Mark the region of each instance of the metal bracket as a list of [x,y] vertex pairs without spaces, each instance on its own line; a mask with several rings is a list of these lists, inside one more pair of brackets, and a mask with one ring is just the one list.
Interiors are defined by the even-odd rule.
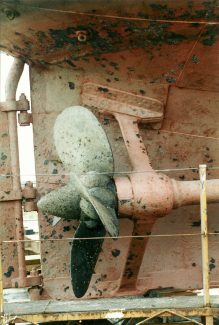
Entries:
[[32,117],[32,113],[28,113],[27,111],[21,111],[18,115],[18,122],[20,126],[29,126],[33,121]]
[[156,123],[162,121],[164,108],[164,103],[156,99],[149,97],[144,96],[136,95],[132,93],[92,83],[86,83],[83,87],[82,96],[83,104],[84,104],[90,107],[95,107],[104,114],[108,114],[113,115],[116,113],[123,115],[135,117],[138,121],[150,123]]
[[[34,276],[27,276],[26,280],[25,278],[26,283],[26,287],[28,287],[40,285],[42,284],[42,275],[38,275]],[[19,283],[19,278],[16,278],[12,279],[12,286],[15,287],[16,287],[16,284]]]
[[30,109],[29,102],[26,97],[24,93],[22,93],[18,101],[13,100],[9,100],[0,103],[0,111],[4,112],[17,111],[28,111]]
[[23,198],[28,199],[35,199],[36,197],[36,188],[34,187],[32,182],[31,181],[27,181],[25,184],[25,186],[22,190],[22,192]]

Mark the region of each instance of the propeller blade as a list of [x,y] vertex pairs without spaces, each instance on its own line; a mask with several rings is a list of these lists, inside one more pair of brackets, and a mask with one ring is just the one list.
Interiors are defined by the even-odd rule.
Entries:
[[57,152],[60,158],[67,169],[77,174],[83,174],[92,171],[112,173],[114,169],[113,157],[111,149],[105,132],[94,114],[87,109],[81,106],[74,106],[65,109],[57,118],[54,127],[54,139]]
[[101,221],[109,235],[113,237],[117,237],[119,234],[119,226],[117,216],[114,209],[107,207],[100,202],[100,200],[95,197],[91,195],[90,196],[90,201],[93,206],[98,214]]
[[[103,239],[95,239],[91,240],[87,239],[80,240],[74,240],[72,244],[71,253],[71,278],[72,286],[74,293],[77,298],[81,298],[86,292],[89,286],[95,267],[100,252],[103,244]],[[85,238],[104,237],[106,232],[104,228],[101,224],[94,229],[88,228],[84,222],[81,222],[78,227],[75,234],[75,238]]]
[[38,208],[44,213],[46,213],[59,217],[67,219],[78,219],[78,215],[80,215],[80,196],[76,189],[76,188],[73,183],[69,183],[68,185],[62,187],[62,188],[55,190],[52,191],[40,199],[37,204]]
[[77,189],[77,190],[85,199],[91,203],[97,213],[107,232],[113,237],[117,237],[119,232],[119,226],[117,216],[115,212],[115,210],[108,206],[107,207],[103,204],[102,204],[100,200],[94,196],[90,194],[88,190],[83,184],[77,175],[73,174],[71,176],[71,181],[74,181],[74,184]]
[[53,216],[52,226],[56,226],[61,220],[61,218],[56,216]]

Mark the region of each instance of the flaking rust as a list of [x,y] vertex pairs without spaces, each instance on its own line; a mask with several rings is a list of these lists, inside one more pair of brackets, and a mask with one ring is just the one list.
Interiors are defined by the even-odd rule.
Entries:
[[[69,65],[74,68],[78,66],[77,62],[79,58],[92,56],[121,51],[127,49],[146,49],[151,46],[168,45],[175,45],[181,43],[185,45],[187,41],[195,41],[198,33],[202,26],[199,22],[187,25],[186,21],[207,20],[218,20],[217,6],[213,3],[206,7],[205,3],[200,3],[195,6],[188,5],[188,11],[180,12],[181,8],[180,5],[175,8],[169,8],[168,4],[160,5],[155,3],[148,6],[149,16],[144,19],[139,17],[139,12],[132,15],[132,19],[127,19],[131,15],[124,11],[124,17],[119,19],[113,13],[111,17],[110,10],[104,19],[102,15],[98,15],[98,11],[92,14],[89,12],[79,15],[72,10],[59,13],[54,7],[50,7],[45,10],[19,3],[21,4],[14,7],[6,4],[2,5],[1,16],[1,22],[4,26],[0,47],[31,62],[35,62],[39,64],[54,63],[60,63]],[[213,26],[207,26],[205,39],[203,40],[204,44],[209,46],[214,44],[218,37],[217,27]],[[180,19],[185,21],[185,25],[184,30],[180,31],[177,30],[178,25],[170,21]],[[19,30],[16,29],[18,19],[21,19],[26,22],[21,24]],[[59,24],[60,14],[62,17],[62,25],[61,29]],[[4,30],[7,31],[8,38],[4,38]],[[161,21],[149,21],[155,17]],[[41,23],[39,28],[37,22],[39,18]],[[36,21],[30,19],[34,15]],[[170,17],[166,14],[171,12]]]
[[[219,60],[217,55],[219,43],[219,1],[144,1],[138,2],[129,0],[121,5],[114,1],[97,1],[69,2],[55,1],[46,3],[39,0],[34,1],[34,6],[22,0],[18,2],[0,1],[0,26],[1,30],[0,49],[21,59],[30,65],[30,74],[38,197],[55,198],[56,206],[51,199],[47,213],[39,212],[39,221],[41,244],[41,257],[44,297],[55,299],[74,299],[70,277],[70,252],[71,242],[59,239],[73,238],[75,233],[81,235],[82,228],[77,232],[79,219],[91,227],[99,220],[86,200],[88,195],[82,200],[69,176],[69,170],[58,155],[53,139],[53,127],[58,116],[68,107],[82,105],[99,120],[99,128],[105,131],[96,137],[100,140],[106,134],[114,160],[114,169],[110,169],[109,174],[120,172],[115,179],[118,202],[120,238],[105,238],[97,250],[87,244],[86,252],[93,249],[96,261],[92,267],[92,276],[85,276],[84,288],[75,285],[78,296],[83,295],[88,287],[84,298],[109,297],[120,295],[144,294],[147,290],[159,287],[172,287],[184,290],[201,288],[202,284],[200,240],[198,236],[171,236],[183,233],[195,234],[200,230],[199,207],[190,205],[178,208],[184,201],[191,203],[197,202],[197,167],[201,162],[216,167],[219,163],[218,144],[213,140],[219,136],[218,125]],[[7,122],[4,112],[0,112],[0,171],[9,177],[0,178],[3,189],[0,213],[2,222],[0,238],[10,240],[14,238],[15,227],[11,219],[13,212],[13,202],[5,201],[11,192],[10,161]],[[209,204],[210,232],[215,233],[210,242],[210,255],[209,266],[211,282],[218,283],[218,204]],[[13,278],[17,277],[18,262],[15,247],[4,250],[4,286],[11,287]],[[145,123],[142,115],[148,101],[156,104],[161,108],[158,120]],[[81,149],[89,145],[89,139],[77,141],[80,159],[90,165],[96,160],[100,162],[103,157],[93,153],[91,163]],[[187,184],[195,187],[183,186],[180,193],[189,194],[183,198],[171,189],[176,184]],[[84,210],[93,216],[93,220],[80,215],[80,199]],[[209,170],[208,180],[219,179],[217,170]],[[127,120],[125,127],[117,115],[118,107]],[[133,116],[133,111],[140,118],[128,124],[128,117]],[[55,226],[53,216],[63,217]],[[172,235],[164,237],[148,237],[153,234]],[[140,147],[140,158],[136,159],[136,147]],[[76,157],[69,157],[71,167],[76,161]],[[156,174],[153,170],[164,169],[163,175]],[[149,194],[145,200],[142,194],[144,190]],[[142,166],[136,171],[133,162]],[[92,195],[99,193],[94,185]],[[89,89],[88,85],[95,85],[95,91]],[[172,169],[183,169],[190,167],[195,168],[177,171]],[[9,260],[8,255],[13,257],[13,264]],[[161,204],[162,194],[166,204]],[[135,131],[129,139],[132,127]],[[148,152],[148,164],[144,163]],[[78,276],[74,268],[71,274]],[[105,236],[105,229],[99,234]],[[176,209],[170,212],[173,205]],[[98,185],[104,193],[103,187]]]

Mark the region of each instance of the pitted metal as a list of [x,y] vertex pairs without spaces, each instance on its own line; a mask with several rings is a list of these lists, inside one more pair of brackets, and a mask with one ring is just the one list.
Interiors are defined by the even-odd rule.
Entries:
[[66,109],[60,114],[56,120],[54,127],[54,139],[57,152],[62,161],[68,170],[78,175],[92,171],[113,173],[113,158],[111,149],[105,133],[102,127],[94,115],[90,111],[83,107],[79,106],[74,106]]
[[38,202],[38,208],[45,214],[50,214],[61,218],[70,219],[79,219],[80,215],[80,206],[79,208],[80,197],[76,190],[76,189],[73,183],[72,182],[62,187],[49,193],[41,198]]
[[[33,111],[36,172],[45,176],[37,176],[38,190],[40,195],[66,183],[68,176],[64,176],[65,170],[57,157],[52,141],[52,126],[57,115],[67,106],[82,104],[83,84],[91,82],[101,85],[99,93],[105,95],[108,87],[138,95],[157,98],[165,107],[161,133],[140,125],[140,135],[148,151],[152,166],[156,169],[196,167],[201,162],[207,163],[211,166],[217,166],[218,160],[217,141],[206,137],[218,138],[217,122],[218,118],[218,61],[215,56],[218,45],[218,25],[203,22],[218,21],[218,9],[215,5],[215,1],[170,1],[146,0],[136,5],[136,1],[130,0],[128,6],[123,6],[116,1],[106,2],[103,7],[102,1],[94,2],[87,1],[64,4],[56,0],[51,3],[35,0],[35,8],[29,6],[26,0],[22,0],[15,6],[21,16],[7,15],[1,11],[2,36],[1,45],[3,50],[21,58],[31,64],[32,104]],[[164,287],[170,285],[176,287],[180,284],[181,288],[200,288],[202,281],[200,270],[200,245],[198,237],[181,237],[176,238],[150,239],[144,257],[137,281],[138,292],[127,289],[128,294],[142,294],[148,289],[159,286]],[[124,268],[125,259],[132,260],[134,255],[129,254],[130,243],[128,239],[105,240],[102,252],[95,269],[95,273],[86,297],[103,297],[118,294],[118,280]],[[65,288],[70,286],[68,262],[67,244],[52,244],[42,241],[41,250],[45,292],[55,299],[72,299],[72,291]],[[199,207],[191,206],[174,211],[164,219],[160,219],[156,222],[154,230],[155,234],[196,233],[199,229]],[[129,171],[131,167],[118,126],[109,116],[99,119],[105,129],[111,144],[115,162],[115,171]],[[55,227],[39,213],[40,235],[42,239],[68,238],[73,236],[77,221],[63,220]],[[133,214],[133,195],[129,177],[123,185],[130,190],[121,200],[120,213],[123,207],[123,219],[129,209],[129,219]],[[1,210],[4,238],[9,239],[13,231],[4,224],[13,213],[9,202],[1,202]],[[194,170],[180,170],[174,172],[175,179],[191,181],[198,178]],[[215,204],[210,206],[209,216],[212,234],[218,231],[217,213],[219,208]],[[132,222],[126,218],[122,220],[120,228],[124,235],[132,235]],[[217,261],[218,253],[216,235],[211,237],[210,248],[213,260]],[[213,283],[218,286],[218,268],[216,262],[210,272]],[[9,157],[3,163],[9,163],[10,157],[4,133],[8,130],[0,132],[4,135],[2,151]],[[87,31],[87,40],[83,43],[77,39],[76,31]],[[210,178],[218,178],[217,170],[209,170]],[[91,16],[70,13],[82,9]],[[0,172],[4,174],[9,172],[3,164]],[[51,11],[63,7],[69,12]],[[46,10],[37,9],[37,5],[46,7]],[[118,17],[102,18],[105,14]],[[162,90],[162,86],[166,89],[170,86],[168,92]],[[5,118],[0,123],[7,125]],[[167,172],[169,176],[173,176],[172,172]],[[7,178],[5,183],[12,179]]]
[[[61,188],[48,194],[39,201],[38,206],[44,213],[51,213],[57,217],[81,220],[75,235],[76,240],[73,239],[71,257],[71,273],[73,290],[76,297],[82,297],[87,291],[103,242],[103,238],[97,239],[91,244],[85,237],[104,237],[106,231],[113,237],[118,236],[117,201],[116,190],[113,179],[110,176],[99,174],[100,172],[109,173],[113,172],[113,159],[111,149],[105,133],[95,116],[84,107],[77,106],[65,109],[58,117],[55,123],[54,130],[54,135],[55,145],[60,158],[67,170],[71,171],[69,184]],[[82,174],[80,178],[77,174]]]

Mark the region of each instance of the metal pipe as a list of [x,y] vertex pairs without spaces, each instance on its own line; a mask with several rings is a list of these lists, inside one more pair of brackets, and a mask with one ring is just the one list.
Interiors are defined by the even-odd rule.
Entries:
[[[15,191],[21,192],[20,170],[19,157],[18,139],[17,130],[17,111],[8,111],[8,125],[10,140],[11,171],[14,176],[12,179],[13,189]],[[7,78],[5,88],[6,102],[16,102],[16,92],[18,84],[24,68],[24,63],[22,60],[15,58]],[[19,241],[24,239],[23,220],[22,208],[22,204],[20,200],[14,202],[15,227],[16,229],[16,239]],[[25,258],[24,243],[18,241],[17,245],[18,258],[19,272],[19,286],[24,287],[26,283],[26,271]]]
[[[173,208],[177,208],[181,206],[199,204],[200,200],[200,181],[177,181],[173,179],[171,179],[173,188],[173,204],[174,204]],[[214,203],[219,202],[219,181],[218,179],[214,179],[212,180],[208,180],[206,181],[206,185],[207,199],[208,203]]]
[[11,101],[16,100],[16,93],[18,84],[21,76],[23,72],[24,66],[24,62],[21,60],[17,58],[15,58],[12,65],[10,70],[8,74],[5,86],[5,90],[6,102],[7,100]]

